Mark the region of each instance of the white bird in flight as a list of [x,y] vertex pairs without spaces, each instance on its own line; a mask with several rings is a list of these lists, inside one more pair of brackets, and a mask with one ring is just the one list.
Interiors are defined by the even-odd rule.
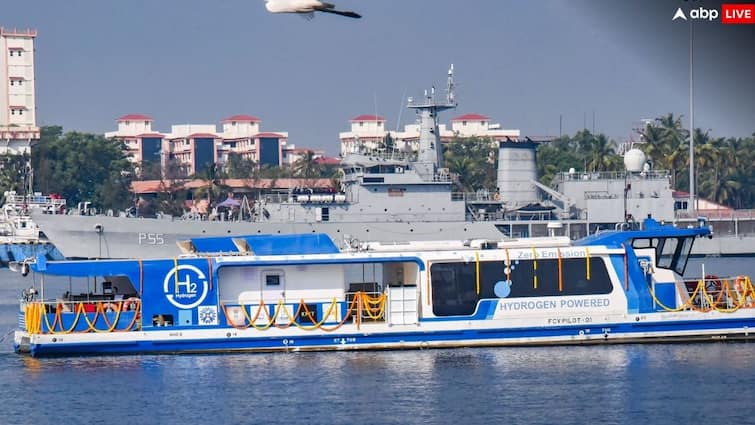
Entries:
[[321,12],[334,14],[352,18],[361,18],[361,15],[352,11],[348,11],[336,10],[334,4],[316,0],[266,0],[266,9],[272,13],[295,13],[307,16],[312,17],[314,12]]

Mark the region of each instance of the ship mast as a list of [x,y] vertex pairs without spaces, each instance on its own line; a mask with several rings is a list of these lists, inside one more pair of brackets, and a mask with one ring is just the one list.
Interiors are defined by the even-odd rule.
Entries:
[[435,96],[435,87],[433,86],[429,92],[425,91],[423,99],[415,102],[411,97],[408,102],[408,107],[416,110],[419,122],[419,145],[418,160],[415,167],[422,176],[434,175],[438,168],[442,168],[443,164],[441,141],[438,126],[438,113],[445,110],[455,108],[457,104],[454,98],[454,85],[453,75],[454,69],[452,64],[448,72],[446,95],[445,101],[436,101]]
[[694,35],[693,26],[693,21],[691,18],[689,24],[690,25],[689,62],[689,104],[690,108],[689,131],[689,188],[690,188],[688,209],[693,216],[696,212],[695,199],[695,183],[694,150],[694,83],[693,79],[694,75],[693,68],[693,39]]

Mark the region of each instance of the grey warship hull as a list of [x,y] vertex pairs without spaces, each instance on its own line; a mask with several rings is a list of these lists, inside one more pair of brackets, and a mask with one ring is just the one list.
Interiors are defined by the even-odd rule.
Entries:
[[[357,223],[353,222],[267,223],[220,221],[197,221],[174,219],[160,219],[95,216],[67,216],[42,214],[34,216],[35,220],[63,255],[70,258],[158,258],[178,256],[182,254],[177,242],[200,236],[220,236],[237,235],[323,233],[329,235],[337,245],[343,247],[359,241],[400,242],[454,239],[500,239],[506,237],[544,236],[548,234],[548,221],[535,220],[527,221],[458,221]],[[698,256],[755,255],[755,237],[746,235],[723,235],[697,241],[692,254]],[[563,221],[564,227],[558,232],[575,239],[586,235],[589,223],[582,220]],[[678,222],[683,226],[689,223]],[[713,221],[714,230],[717,224]]]

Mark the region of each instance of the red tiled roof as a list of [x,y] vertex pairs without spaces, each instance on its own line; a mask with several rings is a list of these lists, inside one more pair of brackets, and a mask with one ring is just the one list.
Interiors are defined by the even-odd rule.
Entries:
[[126,121],[152,121],[154,120],[150,117],[146,115],[140,114],[127,114],[117,119],[117,122]]
[[254,136],[254,138],[263,138],[261,137],[270,138],[283,138],[284,136],[280,134],[276,133],[269,132],[265,132],[263,133],[259,133]]
[[[235,189],[252,188],[264,189],[267,188],[287,189],[297,187],[324,188],[329,188],[333,187],[331,179],[311,179],[283,178],[281,179],[227,179],[221,180],[223,184]],[[150,193],[167,192],[172,183],[171,181],[149,180],[151,181],[132,181],[131,185],[131,189],[134,193],[141,194]],[[181,185],[185,189],[196,189],[204,186],[206,184],[201,180],[187,180]]]
[[216,135],[211,133],[192,133],[194,134],[190,134],[187,138],[191,139],[204,138],[211,138],[215,139],[220,137]]
[[489,117],[484,116],[479,114],[471,113],[469,114],[462,115],[452,119],[451,121],[484,121],[489,120]]
[[159,137],[157,138],[162,138],[166,137],[162,134],[160,133],[144,133],[136,136],[134,137],[141,138],[146,138],[144,137],[150,138]]
[[37,36],[37,29],[28,29],[20,30],[15,28],[13,29],[7,29],[1,26],[0,27],[0,35],[10,36],[25,37],[33,37]]
[[351,122],[366,121],[380,121],[384,122],[385,120],[384,118],[377,115],[374,115],[364,114],[351,119]]
[[333,157],[319,157],[314,160],[316,164],[327,165],[338,165],[341,163],[340,159]]
[[231,122],[235,121],[240,122],[260,122],[262,121],[258,118],[250,115],[246,115],[243,114],[239,115],[235,115],[227,118],[221,121],[223,123]]

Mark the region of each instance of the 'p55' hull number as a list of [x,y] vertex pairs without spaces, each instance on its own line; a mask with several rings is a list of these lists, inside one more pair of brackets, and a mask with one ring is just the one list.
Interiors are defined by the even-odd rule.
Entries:
[[162,245],[165,243],[164,238],[162,233],[151,233],[140,232],[138,235],[138,243],[141,245]]

